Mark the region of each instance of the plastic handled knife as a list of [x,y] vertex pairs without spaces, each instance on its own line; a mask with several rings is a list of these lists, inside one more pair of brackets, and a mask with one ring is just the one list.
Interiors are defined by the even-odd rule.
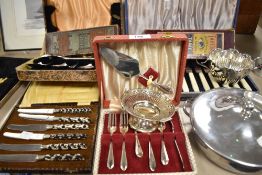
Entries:
[[33,154],[0,154],[0,162],[29,162],[46,161],[74,161],[85,160],[83,156],[80,154],[47,154],[43,155]]
[[24,131],[20,133],[4,132],[3,134],[5,137],[17,139],[30,140],[40,140],[47,139],[64,140],[78,140],[87,138],[87,134],[77,133],[69,133],[63,134],[65,133],[51,134],[43,134],[28,132]]
[[50,150],[80,150],[87,149],[87,147],[85,143],[64,143],[50,144],[46,145],[38,144],[8,144],[0,143],[0,150],[13,151],[33,151]]
[[52,125],[46,124],[29,124],[25,125],[9,124],[7,127],[8,129],[22,131],[44,131],[52,129],[55,130],[84,130],[89,129],[89,126],[86,124],[56,124]]
[[21,108],[17,110],[19,113],[23,113],[38,114],[46,114],[63,113],[87,113],[92,111],[91,108],[87,107],[83,107],[85,108],[66,108],[56,109],[52,108],[46,109],[31,109]]
[[32,120],[49,121],[59,121],[63,122],[80,123],[90,123],[90,119],[87,117],[57,117],[49,115],[43,115],[29,114],[19,113],[19,117],[26,119]]

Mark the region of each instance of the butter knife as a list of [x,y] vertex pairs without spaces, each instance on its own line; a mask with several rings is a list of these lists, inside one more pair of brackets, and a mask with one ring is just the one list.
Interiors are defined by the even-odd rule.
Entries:
[[90,119],[87,117],[57,117],[50,115],[41,115],[29,114],[19,113],[19,117],[26,119],[32,120],[47,121],[59,121],[64,122],[81,123],[90,123]]
[[7,127],[8,129],[22,131],[44,131],[52,129],[55,130],[84,130],[89,129],[89,126],[85,124],[56,124],[52,125],[46,124],[31,124],[25,125],[9,124]]
[[87,147],[85,143],[67,143],[49,144],[45,145],[39,144],[8,144],[0,143],[0,150],[13,151],[33,151],[50,150],[80,150],[87,149]]
[[38,114],[46,114],[63,113],[85,113],[93,111],[90,109],[92,108],[86,107],[84,108],[66,108],[56,109],[52,108],[46,109],[31,109],[21,108],[17,110],[19,113],[23,113]]
[[28,132],[24,131],[20,133],[4,132],[3,134],[5,137],[17,139],[30,140],[40,140],[47,139],[64,140],[66,139],[71,140],[76,140],[83,139],[87,138],[87,134],[77,133],[69,133],[63,134],[65,133],[51,134],[43,134]]
[[52,154],[54,155],[47,154],[43,155],[33,154],[0,154],[0,162],[28,162],[45,161],[75,161],[84,160],[84,157],[80,154]]

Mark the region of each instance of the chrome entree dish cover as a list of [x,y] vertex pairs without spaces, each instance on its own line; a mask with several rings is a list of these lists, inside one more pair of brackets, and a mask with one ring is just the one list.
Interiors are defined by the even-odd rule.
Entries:
[[172,100],[166,95],[161,92],[155,91],[148,89],[132,89],[125,92],[124,93],[121,97],[121,104],[122,106],[128,113],[132,115],[130,119],[130,126],[142,132],[150,132],[154,131],[157,127],[159,122],[165,122],[171,120],[173,115],[176,111],[176,107],[172,104]]
[[204,93],[195,99],[191,107],[190,114],[193,128],[196,138],[197,143],[207,156],[213,161],[224,168],[237,173],[246,174],[246,173],[261,174],[262,170],[262,107],[262,96],[254,92],[245,91],[240,89],[231,89],[219,88]]
[[225,84],[230,84],[232,85],[236,83],[250,73],[250,71],[256,69],[255,59],[252,59],[251,55],[239,53],[236,49],[232,49],[224,50],[217,48],[212,51],[209,55],[207,59],[211,62],[209,67],[211,75],[213,76],[218,83]]

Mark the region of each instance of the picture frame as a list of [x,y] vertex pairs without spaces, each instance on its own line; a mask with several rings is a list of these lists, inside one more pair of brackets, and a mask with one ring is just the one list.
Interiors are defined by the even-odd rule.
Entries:
[[0,0],[1,18],[1,25],[3,46],[5,51],[16,50],[26,50],[41,49],[44,43],[45,29],[44,15],[43,4],[42,0]]

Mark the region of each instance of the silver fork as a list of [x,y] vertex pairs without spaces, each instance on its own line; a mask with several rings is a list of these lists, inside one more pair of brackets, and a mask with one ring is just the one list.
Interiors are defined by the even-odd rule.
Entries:
[[123,141],[122,148],[121,159],[120,166],[121,170],[125,171],[127,169],[128,165],[126,153],[125,142],[125,135],[128,130],[128,113],[124,112],[123,111],[120,115],[120,131],[123,136]]
[[116,114],[114,113],[109,113],[108,118],[108,130],[110,134],[110,142],[108,155],[107,162],[107,166],[110,170],[111,169],[114,167],[114,156],[113,149],[112,136],[115,131],[116,131],[117,127],[117,123]]

